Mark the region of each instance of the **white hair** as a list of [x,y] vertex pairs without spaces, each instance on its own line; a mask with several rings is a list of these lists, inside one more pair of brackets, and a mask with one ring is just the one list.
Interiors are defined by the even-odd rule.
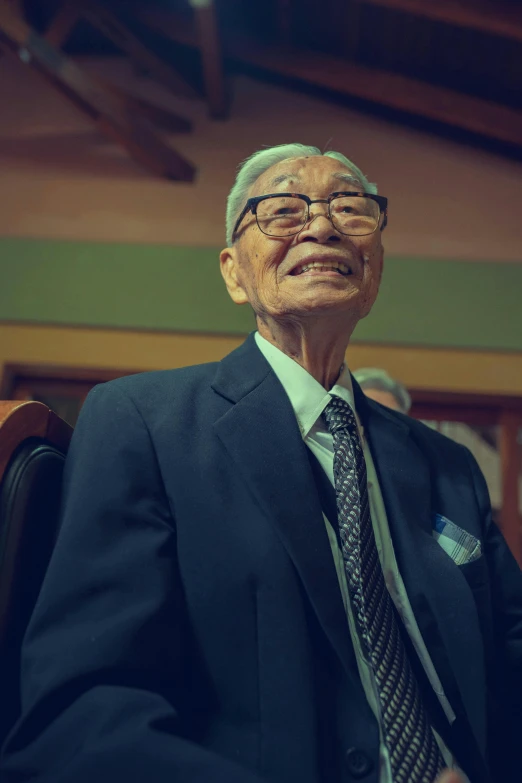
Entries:
[[285,160],[306,157],[324,156],[336,159],[353,173],[353,184],[359,186],[362,191],[372,194],[378,194],[377,186],[369,181],[357,166],[341,153],[333,151],[322,152],[319,148],[296,143],[291,144],[284,144],[260,150],[254,153],[240,164],[235,182],[227,199],[226,218],[226,240],[229,247],[233,241],[232,234],[236,221],[248,198],[251,188],[260,176],[272,166]]
[[362,389],[373,389],[391,393],[396,400],[401,411],[406,414],[411,409],[411,397],[404,385],[392,378],[385,370],[376,368],[360,368],[352,373],[354,377]]

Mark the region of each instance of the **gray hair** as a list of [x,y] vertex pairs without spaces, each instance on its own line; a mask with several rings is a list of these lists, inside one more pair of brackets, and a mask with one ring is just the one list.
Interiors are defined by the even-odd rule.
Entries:
[[324,156],[336,159],[353,172],[353,177],[350,178],[356,186],[365,192],[372,194],[378,194],[377,186],[369,181],[357,166],[341,153],[333,151],[322,152],[319,148],[296,143],[291,143],[267,148],[257,151],[240,164],[235,182],[227,199],[226,218],[226,236],[227,246],[231,245],[233,240],[232,235],[235,223],[249,196],[250,189],[261,175],[272,166],[285,160],[306,157]]
[[411,398],[405,386],[391,377],[385,370],[376,368],[360,368],[352,373],[354,377],[362,389],[373,389],[391,393],[396,400],[402,412],[407,414],[411,407]]

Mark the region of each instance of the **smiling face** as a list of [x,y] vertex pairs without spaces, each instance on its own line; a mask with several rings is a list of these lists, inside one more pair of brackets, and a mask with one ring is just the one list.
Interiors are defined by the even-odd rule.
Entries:
[[[259,322],[298,320],[325,314],[343,314],[353,323],[368,315],[377,295],[382,272],[383,252],[380,229],[367,236],[347,236],[337,231],[328,218],[328,204],[311,204],[309,221],[298,235],[282,238],[265,235],[257,226],[256,217],[248,212],[241,222],[234,245],[221,252],[221,271],[231,297],[236,304],[251,303]],[[271,167],[258,178],[248,196],[256,196],[269,193],[294,192],[306,194],[312,199],[325,199],[333,191],[362,190],[361,186],[346,180],[354,174],[340,162],[328,157],[318,156],[286,160]]]

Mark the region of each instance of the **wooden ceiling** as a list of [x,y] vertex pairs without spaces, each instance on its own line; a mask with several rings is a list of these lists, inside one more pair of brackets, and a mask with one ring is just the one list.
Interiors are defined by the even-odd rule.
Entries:
[[[191,181],[195,169],[158,136],[158,128],[188,132],[190,124],[184,119],[120,92],[109,85],[93,84],[73,61],[76,54],[124,52],[141,69],[176,94],[207,100],[210,115],[218,119],[228,118],[226,76],[239,71],[366,111],[381,114],[397,122],[415,125],[522,160],[522,3],[517,0],[323,0],[267,0],[262,3],[233,0],[0,0],[0,37],[13,51],[27,50],[29,64],[35,65],[59,88],[86,108],[97,124],[157,174]],[[61,72],[55,68],[61,56]]]
[[[380,113],[404,123],[418,125],[518,157],[522,155],[522,3],[505,0],[323,0],[268,0],[261,4],[233,0],[215,0],[220,23],[219,27],[227,71],[242,70],[299,89],[308,89],[326,99],[344,102],[355,107]],[[145,26],[185,48],[197,47],[197,36],[185,0],[136,4],[134,13]]]

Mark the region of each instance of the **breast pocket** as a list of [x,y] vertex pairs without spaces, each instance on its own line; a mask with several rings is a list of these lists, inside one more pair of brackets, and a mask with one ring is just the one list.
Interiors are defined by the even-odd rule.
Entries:
[[463,575],[471,588],[475,590],[482,587],[487,588],[489,587],[489,576],[486,561],[484,555],[481,556],[470,562],[456,566]]

